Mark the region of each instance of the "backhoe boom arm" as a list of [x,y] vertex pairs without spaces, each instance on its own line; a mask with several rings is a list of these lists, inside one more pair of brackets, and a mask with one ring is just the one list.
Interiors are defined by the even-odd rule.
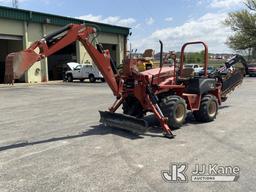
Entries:
[[[113,92],[115,96],[120,96],[118,88],[117,73],[113,65],[110,54],[108,50],[98,49],[94,46],[90,39],[91,38],[96,38],[96,29],[90,26],[87,26],[83,24],[70,24],[44,37],[40,40],[35,42],[27,49],[23,51],[9,54],[6,59],[5,83],[13,83],[14,79],[19,79],[34,63],[43,59],[55,53],[65,47],[78,40],[81,42],[96,65],[102,74],[104,78]],[[98,48],[101,46],[97,46]]]

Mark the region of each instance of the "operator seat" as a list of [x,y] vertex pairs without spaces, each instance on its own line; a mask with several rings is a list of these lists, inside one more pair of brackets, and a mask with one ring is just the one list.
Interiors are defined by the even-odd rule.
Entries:
[[180,74],[181,75],[177,77],[177,83],[180,84],[180,83],[189,84],[190,80],[193,79],[194,79],[195,75],[194,69],[192,68],[183,68]]
[[181,79],[186,80],[194,77],[195,76],[194,69],[192,68],[183,68],[181,72],[180,80]]

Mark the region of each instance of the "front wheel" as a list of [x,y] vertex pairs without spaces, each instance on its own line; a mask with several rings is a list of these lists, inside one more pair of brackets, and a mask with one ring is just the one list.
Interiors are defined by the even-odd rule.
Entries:
[[173,129],[177,129],[181,127],[184,123],[186,119],[187,113],[187,108],[185,100],[178,96],[174,95],[172,96],[168,96],[164,98],[160,104],[160,107],[164,115],[164,116],[168,118],[168,125]]
[[89,81],[92,83],[96,82],[96,79],[94,75],[92,74],[90,74],[89,77]]
[[123,103],[123,108],[122,106],[123,112],[124,114],[139,118],[141,118],[145,115],[144,114],[143,108],[139,101],[135,97],[129,96],[126,98],[125,99]]
[[68,74],[67,77],[67,81],[69,82],[73,82],[73,76],[70,74]]
[[193,113],[196,120],[200,122],[209,122],[213,121],[216,117],[218,112],[218,103],[217,99],[214,95],[208,94],[204,96],[203,97],[201,101],[200,107],[198,111],[194,111]]

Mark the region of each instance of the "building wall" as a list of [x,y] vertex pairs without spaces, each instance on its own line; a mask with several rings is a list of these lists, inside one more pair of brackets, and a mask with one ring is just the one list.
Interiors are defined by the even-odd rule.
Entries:
[[13,20],[3,19],[0,18],[0,34],[11,35],[23,36],[23,22]]
[[[42,37],[43,33],[42,28],[40,24],[32,23],[24,23],[25,32],[27,31],[26,47],[29,47],[34,41],[38,40]],[[30,68],[26,74],[25,78],[26,82],[33,82],[31,83],[41,82],[41,76],[46,72],[42,70],[41,63],[43,61],[38,61],[40,62],[37,62]],[[37,73],[37,70],[39,70],[39,73]]]
[[[52,32],[61,27],[56,25],[35,23],[5,19],[0,19],[0,34],[10,35],[23,36],[23,49],[29,47],[34,41],[39,40],[43,36]],[[48,81],[48,68],[47,59],[42,60],[36,63],[26,72],[25,77],[25,81],[32,83],[44,81]],[[99,33],[98,40],[100,43],[117,45],[117,62],[118,64],[122,63],[124,52],[124,36],[118,34],[110,33]],[[84,63],[87,61],[92,62],[88,54],[80,42],[77,42],[77,59],[79,63]],[[38,72],[40,73],[35,73]]]
[[[105,44],[110,44],[117,45],[117,51],[116,49],[117,55],[116,62],[119,64],[121,64],[123,59],[124,53],[124,38],[122,35],[116,34],[104,33],[100,33],[98,37],[97,38],[100,43]],[[79,42],[77,42],[77,55],[78,61],[76,62],[82,63],[86,63],[87,61],[91,63],[92,61],[89,55],[82,44]]]

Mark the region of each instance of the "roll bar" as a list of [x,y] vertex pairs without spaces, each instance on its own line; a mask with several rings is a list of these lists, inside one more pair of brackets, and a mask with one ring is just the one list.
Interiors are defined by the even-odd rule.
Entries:
[[208,47],[206,43],[201,41],[197,41],[193,42],[189,42],[184,44],[181,49],[180,62],[180,70],[181,74],[184,67],[184,62],[185,48],[189,45],[202,44],[204,47],[204,76],[206,77],[208,74],[207,68],[208,66]]

